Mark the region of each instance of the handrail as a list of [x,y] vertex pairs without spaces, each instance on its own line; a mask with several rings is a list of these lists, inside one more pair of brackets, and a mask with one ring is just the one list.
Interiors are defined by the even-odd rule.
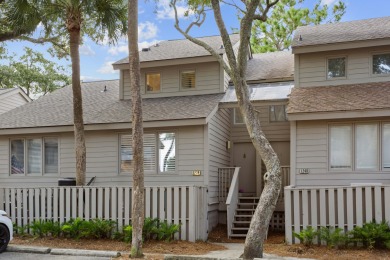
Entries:
[[238,201],[239,185],[239,173],[240,167],[236,167],[233,176],[226,202],[227,208],[227,226],[228,238],[230,238],[231,234],[232,225],[234,220],[234,215],[237,208]]

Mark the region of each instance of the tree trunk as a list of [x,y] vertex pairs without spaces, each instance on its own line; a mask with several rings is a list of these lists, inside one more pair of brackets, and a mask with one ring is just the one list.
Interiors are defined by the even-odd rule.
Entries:
[[83,115],[82,102],[82,96],[80,78],[80,58],[79,54],[80,34],[80,28],[74,28],[69,30],[70,38],[70,50],[72,66],[72,80],[73,102],[74,131],[75,141],[76,165],[76,185],[80,186],[84,186],[86,181],[86,151],[84,131]]
[[132,103],[132,135],[133,139],[132,143],[133,151],[133,195],[132,218],[132,241],[131,256],[133,258],[142,256],[142,232],[144,221],[144,170],[143,166],[144,162],[143,151],[143,129],[142,106],[142,101],[140,85],[140,69],[138,47],[138,0],[128,0],[128,32],[129,54],[130,80]]

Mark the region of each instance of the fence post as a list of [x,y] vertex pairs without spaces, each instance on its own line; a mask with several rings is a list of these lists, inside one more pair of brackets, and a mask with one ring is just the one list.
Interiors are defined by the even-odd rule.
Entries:
[[284,189],[285,199],[285,237],[287,244],[292,244],[292,215],[291,208],[292,210],[291,199],[291,188],[290,186],[286,186]]
[[4,188],[0,188],[0,210],[5,210],[5,206],[4,193],[5,192]]

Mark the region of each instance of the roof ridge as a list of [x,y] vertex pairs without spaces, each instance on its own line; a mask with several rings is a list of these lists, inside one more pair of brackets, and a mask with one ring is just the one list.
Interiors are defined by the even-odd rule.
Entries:
[[297,27],[299,28],[310,27],[319,27],[332,26],[336,26],[353,23],[366,22],[372,20],[389,19],[390,19],[390,16],[384,16],[382,17],[376,17],[361,19],[346,21],[341,21],[333,23],[329,23],[319,24],[316,25],[312,24],[301,26]]
[[[83,81],[82,84],[87,83],[92,83],[101,82],[112,81],[116,81],[120,79],[106,79],[108,80],[103,80],[89,81]],[[71,85],[70,83],[69,85]]]

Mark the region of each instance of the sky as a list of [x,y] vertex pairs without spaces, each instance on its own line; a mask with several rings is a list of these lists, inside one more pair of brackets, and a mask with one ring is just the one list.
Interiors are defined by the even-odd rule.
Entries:
[[[124,36],[114,47],[104,43],[97,44],[88,38],[84,40],[84,44],[80,47],[81,79],[84,81],[92,81],[110,79],[119,79],[119,72],[112,69],[112,63],[126,57],[128,46]],[[161,0],[157,3],[152,0],[145,1],[139,0],[139,47],[141,48],[150,46],[160,41],[166,40],[179,39],[183,38],[179,32],[174,28],[174,12],[169,6],[169,0]],[[346,12],[341,21],[348,21],[388,16],[390,15],[390,0],[344,0],[347,7]],[[37,45],[22,41],[22,42],[8,42],[6,48],[10,54],[23,55],[23,48],[27,46],[43,53],[46,58],[66,66],[70,64],[69,60],[59,60],[50,56],[47,52],[47,46]],[[197,37],[204,36],[215,35],[219,34],[211,12],[208,12],[206,20],[200,29],[195,27],[190,34]],[[233,7],[226,5],[222,5],[222,13],[227,27],[230,31],[234,28],[238,28],[239,24],[237,18],[236,11]],[[185,10],[184,6],[178,6],[178,12],[183,24],[189,21],[187,17],[183,17]],[[331,6],[337,1],[335,0],[323,0],[322,2]],[[306,4],[313,6],[318,0],[306,0]]]

